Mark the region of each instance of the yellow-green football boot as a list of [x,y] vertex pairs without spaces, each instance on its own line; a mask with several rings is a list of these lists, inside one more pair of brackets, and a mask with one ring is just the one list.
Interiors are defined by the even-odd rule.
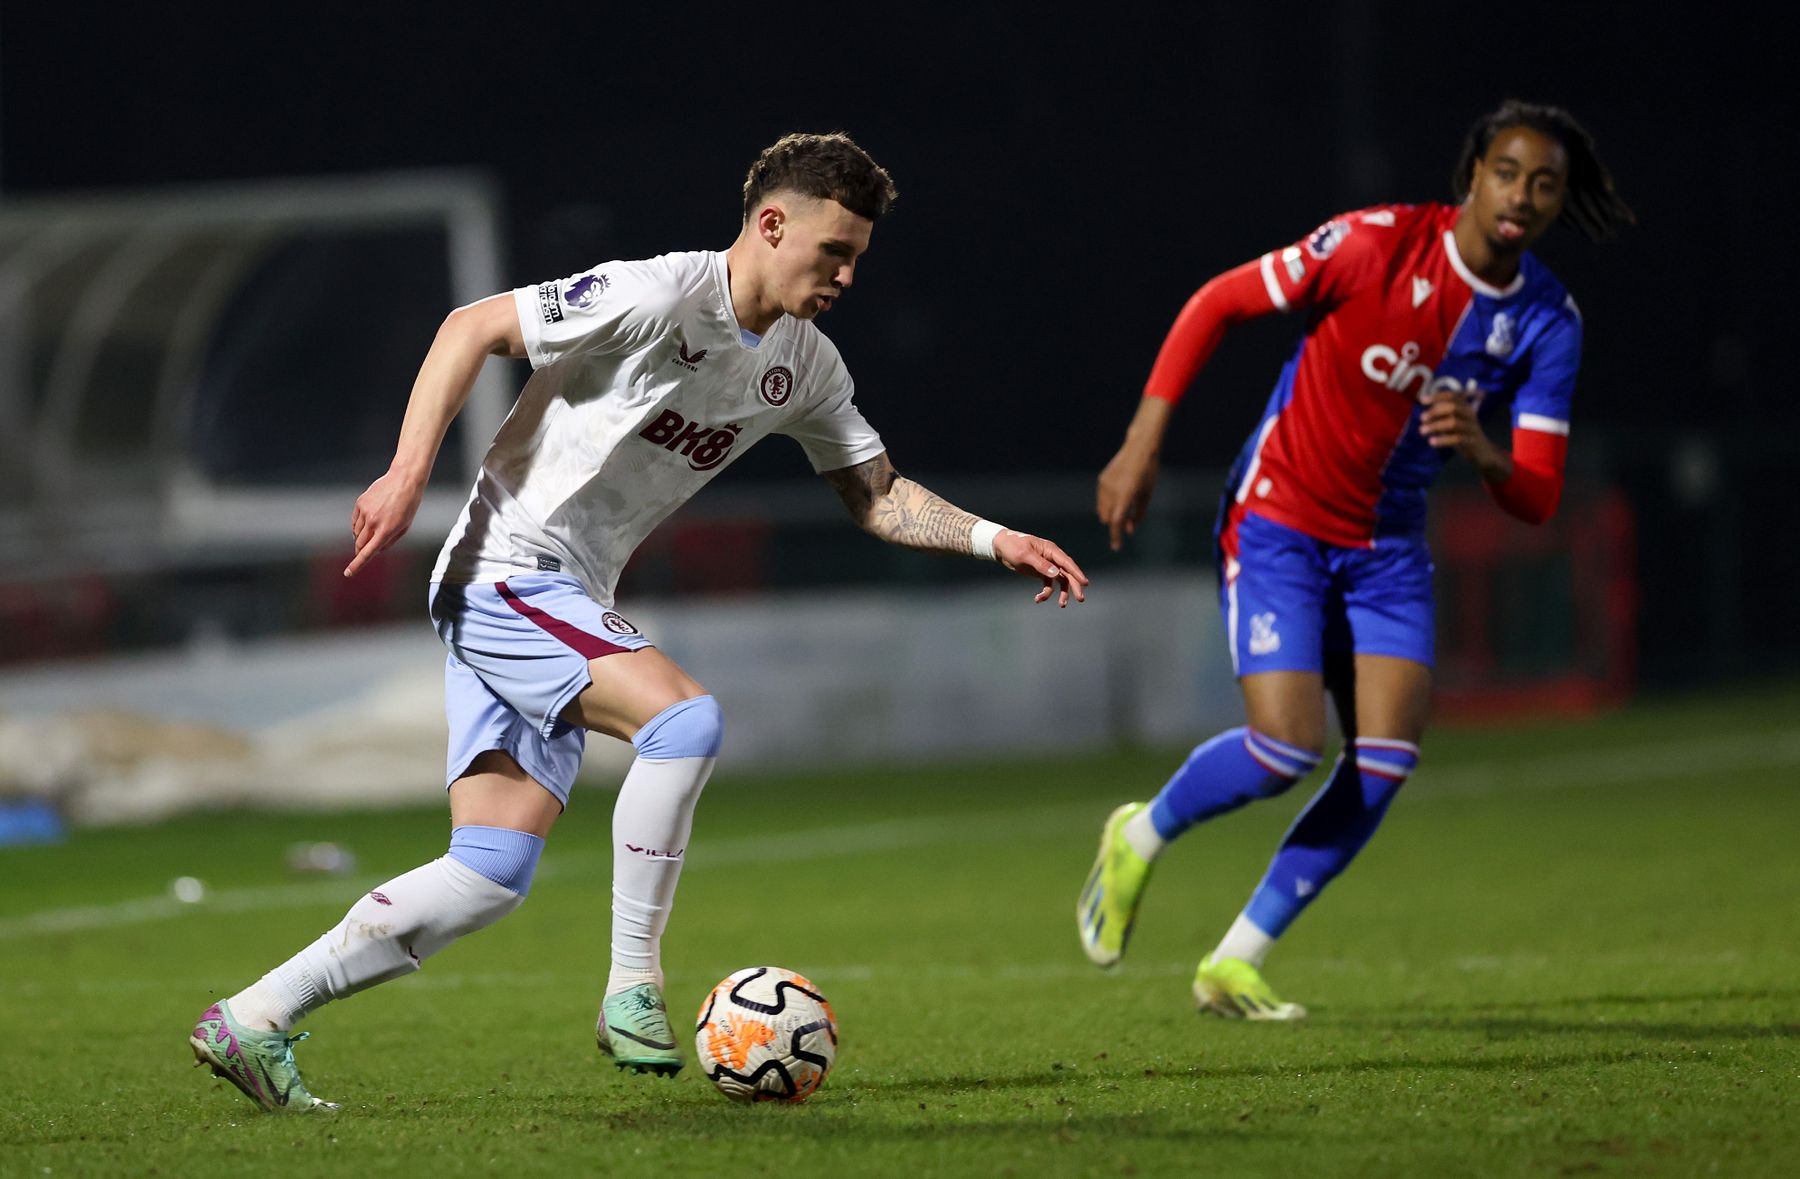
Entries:
[[1078,899],[1076,914],[1078,933],[1083,950],[1093,963],[1103,968],[1113,968],[1122,958],[1133,926],[1139,902],[1153,865],[1133,848],[1124,835],[1125,824],[1149,804],[1136,802],[1122,805],[1112,812],[1103,827],[1097,857]]
[[1285,1001],[1277,996],[1256,967],[1247,961],[1234,958],[1217,959],[1214,955],[1209,955],[1200,962],[1193,984],[1193,995],[1199,1011],[1215,1013],[1226,1017],[1263,1021],[1297,1021],[1307,1018],[1307,1009],[1296,1003]]

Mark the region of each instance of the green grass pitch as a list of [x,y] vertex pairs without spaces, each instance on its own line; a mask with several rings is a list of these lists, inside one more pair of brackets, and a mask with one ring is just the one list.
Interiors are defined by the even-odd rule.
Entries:
[[[1310,786],[1202,827],[1171,849],[1150,888],[1129,957],[1115,974],[1094,971],[1076,948],[1071,911],[1102,818],[1115,802],[1152,793],[1180,751],[751,778],[724,765],[703,803],[665,953],[671,1008],[684,1025],[711,983],[738,967],[771,963],[807,972],[836,1004],[844,1041],[836,1070],[815,1099],[797,1107],[729,1105],[691,1068],[674,1082],[618,1074],[594,1052],[591,1029],[607,956],[609,791],[585,784],[552,840],[530,900],[515,916],[432,959],[421,974],[319,1012],[298,1055],[313,1091],[345,1104],[336,1117],[271,1118],[191,1064],[184,1038],[194,1016],[335,922],[360,889],[443,852],[447,826],[442,810],[320,817],[202,816],[145,829],[77,833],[64,847],[0,849],[0,1027],[6,1099],[0,1106],[0,1174],[325,1175],[599,1174],[678,1175],[1792,1175],[1800,1134],[1800,691],[1643,706],[1600,721],[1433,734],[1421,769],[1364,858],[1295,927],[1268,965],[1275,986],[1313,1010],[1304,1026],[1243,1025],[1194,1014],[1187,993],[1192,966],[1234,916]],[[297,839],[336,839],[361,858],[353,878],[288,876],[282,849]],[[167,898],[171,879],[204,878],[209,900],[184,907]]]

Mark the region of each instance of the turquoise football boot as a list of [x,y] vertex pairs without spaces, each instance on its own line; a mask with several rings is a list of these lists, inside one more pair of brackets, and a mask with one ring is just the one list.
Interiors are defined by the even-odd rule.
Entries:
[[604,999],[596,1031],[597,1046],[602,1053],[612,1058],[619,1069],[672,1077],[682,1069],[684,1060],[669,1022],[666,1005],[660,988],[654,983],[646,982]]
[[293,1037],[285,1032],[248,1029],[235,1020],[226,1001],[221,1001],[208,1008],[197,1021],[189,1040],[198,1067],[210,1066],[215,1075],[231,1082],[262,1109],[271,1112],[336,1111],[340,1106],[313,1096],[302,1082],[291,1047],[307,1037],[307,1032]]

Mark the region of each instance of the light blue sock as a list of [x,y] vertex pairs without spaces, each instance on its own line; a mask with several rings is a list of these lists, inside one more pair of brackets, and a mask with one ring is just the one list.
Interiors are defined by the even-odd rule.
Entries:
[[1291,827],[1243,913],[1270,937],[1279,937],[1324,887],[1347,867],[1375,832],[1395,795],[1419,761],[1418,747],[1407,742],[1365,737],[1356,741],[1353,750],[1340,756],[1329,779]]
[[512,829],[475,825],[465,825],[453,828],[448,856],[489,880],[520,895],[527,896],[545,841],[541,837]]
[[1246,726],[1225,731],[1194,749],[1180,769],[1170,779],[1152,802],[1151,818],[1159,836],[1170,841],[1195,824],[1253,801],[1282,793],[1314,769],[1320,760],[1320,754],[1280,742]]

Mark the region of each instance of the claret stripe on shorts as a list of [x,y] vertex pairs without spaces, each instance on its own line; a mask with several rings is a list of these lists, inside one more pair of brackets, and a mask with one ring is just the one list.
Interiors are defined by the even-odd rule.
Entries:
[[595,659],[629,650],[584,631],[566,621],[557,618],[529,604],[517,596],[503,580],[495,583],[496,590],[503,600],[522,616],[585,658]]

